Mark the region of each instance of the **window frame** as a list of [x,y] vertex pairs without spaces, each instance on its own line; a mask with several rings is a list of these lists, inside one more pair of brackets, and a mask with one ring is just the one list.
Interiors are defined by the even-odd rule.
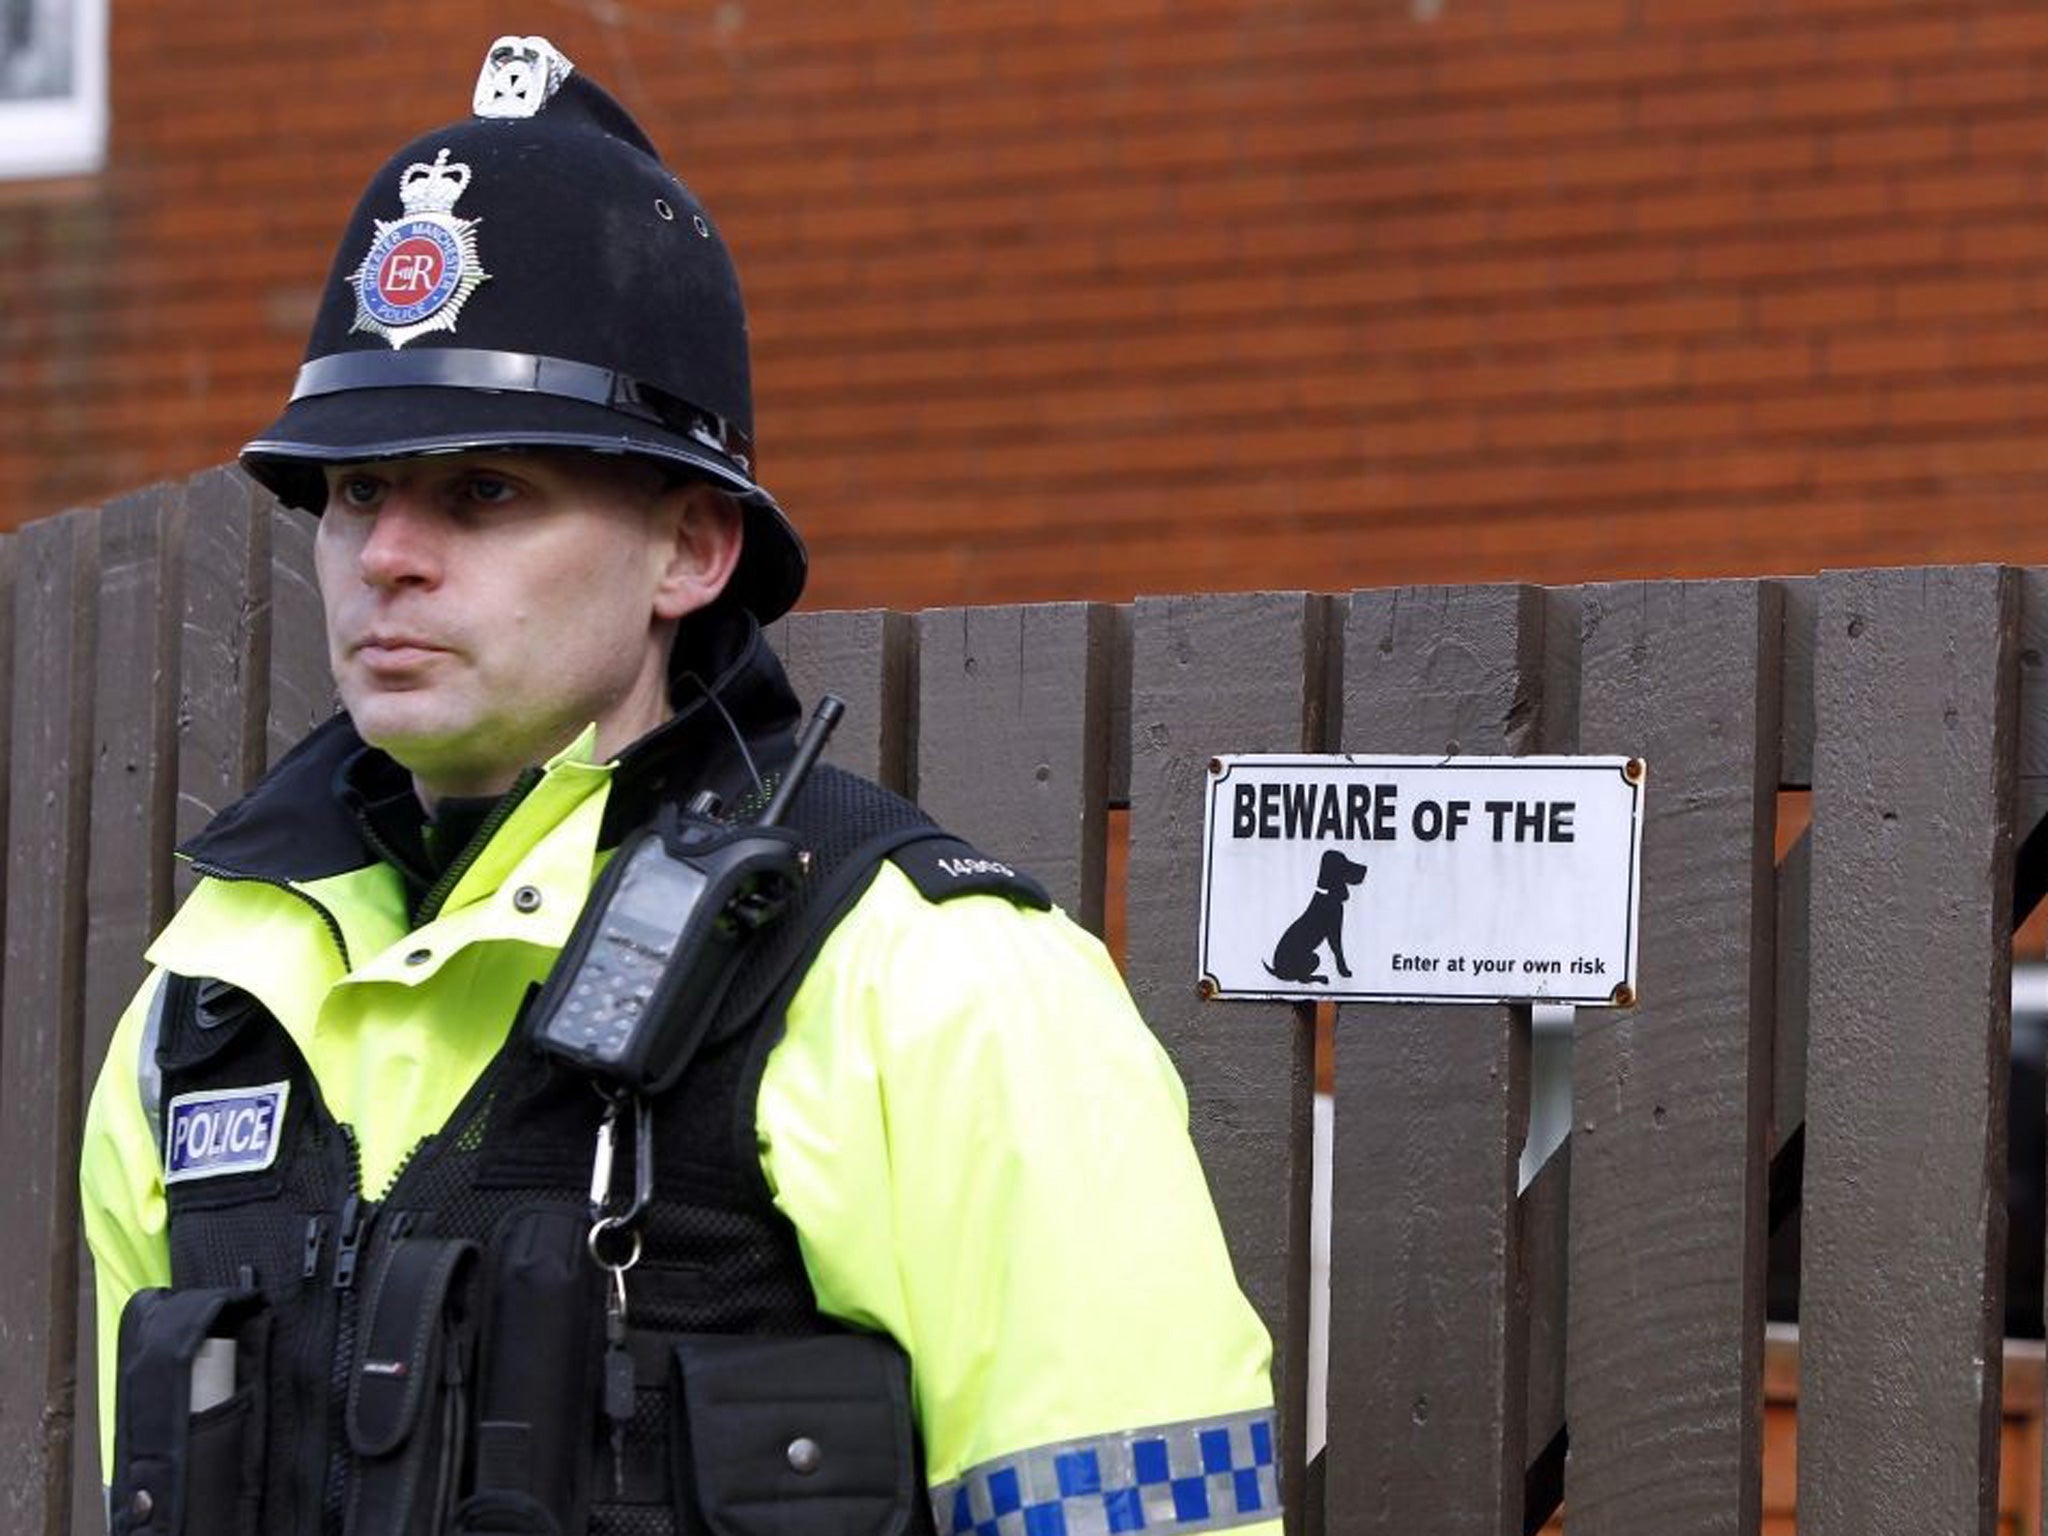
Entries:
[[55,0],[70,28],[72,67],[68,92],[60,96],[16,99],[0,97],[0,181],[93,174],[105,167],[108,119],[106,95],[108,0]]

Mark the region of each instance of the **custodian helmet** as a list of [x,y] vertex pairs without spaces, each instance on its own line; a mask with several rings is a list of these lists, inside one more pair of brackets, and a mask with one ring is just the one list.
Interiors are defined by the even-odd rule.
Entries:
[[541,38],[502,38],[491,47],[476,89],[473,117],[412,141],[381,168],[358,204],[336,256],[291,398],[281,416],[242,449],[243,466],[288,504],[317,511],[326,501],[321,465],[439,452],[555,445],[642,457],[706,479],[737,498],[745,513],[744,547],[728,592],[765,622],[786,612],[801,592],[807,564],[802,541],[756,477],[746,321],[736,271],[718,230],[696,197],[670,172],[631,115]]

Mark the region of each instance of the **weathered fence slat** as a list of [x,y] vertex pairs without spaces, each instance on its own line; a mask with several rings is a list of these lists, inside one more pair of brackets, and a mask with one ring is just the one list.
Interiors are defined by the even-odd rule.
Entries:
[[916,691],[915,631],[907,615],[865,609],[860,611],[791,614],[770,627],[768,636],[807,712],[827,691],[844,699],[848,710],[826,753],[828,761],[902,792],[915,778],[915,737],[905,720]]
[[[1520,1536],[1525,1459],[1526,1319],[1517,1297],[1517,1172],[1528,1121],[1528,1010],[1501,1006],[1374,1005],[1339,1009],[1335,1053],[1327,1510],[1332,1531]],[[1343,748],[1356,753],[1513,754],[1537,744],[1546,666],[1544,595],[1528,586],[1362,591],[1351,596],[1343,663]]]
[[1207,763],[1214,753],[1316,749],[1323,745],[1329,601],[1300,593],[1140,600],[1133,611],[1127,975],[1144,1015],[1176,1061],[1189,1089],[1192,1125],[1242,1283],[1273,1334],[1281,1418],[1281,1465],[1292,1530],[1300,1530],[1303,1484],[1313,1073],[1312,1013],[1286,1004],[1202,1003],[1195,992],[1195,940],[1199,911],[1198,881]]
[[994,856],[1026,864],[1070,916],[1100,934],[1103,906],[1109,609],[1079,603],[928,611],[918,617],[918,802],[940,822]]
[[[1573,1535],[1756,1531],[1761,1517],[1761,1385],[1775,912],[1772,841],[1779,760],[1781,596],[1768,582],[1629,584],[1584,592],[1580,750],[1643,756],[1648,762],[1641,881],[1638,1001],[1632,1010],[1579,1010],[1575,1032],[1568,1394],[1571,1447],[1565,1503]],[[1645,1478],[1644,1449],[1676,1448]]]
[[[91,832],[87,878],[90,923],[86,937],[81,1092],[90,1093],[120,1011],[143,974],[142,951],[168,915],[172,888],[170,848],[175,790],[177,567],[183,524],[183,501],[175,487],[159,486],[108,505],[101,515],[92,722]],[[81,1530],[101,1499],[92,1268],[81,1246],[78,1324],[78,1385],[72,1504]]]
[[[198,475],[186,484],[186,535],[181,575],[183,602],[179,663],[179,725],[176,835],[181,841],[196,834],[220,810],[237,799],[263,766],[267,750],[270,532],[273,502],[236,469],[226,468]],[[194,877],[181,863],[175,875],[178,897],[187,894]]]
[[98,512],[89,510],[33,524],[16,536],[18,643],[15,650],[4,1000],[5,1033],[0,1038],[0,1155],[7,1167],[0,1194],[0,1360],[0,1504],[5,1528],[16,1536],[56,1536],[68,1528],[75,1394],[77,1295],[76,1164],[79,1133],[93,633]]
[[2010,1042],[2010,912],[2020,587],[2014,571],[1982,568],[1832,573],[1822,579],[1817,630],[1810,1008],[1803,1242],[1799,1522],[1802,1536],[1861,1536],[1870,1531],[1992,1532],[1998,1492],[2007,1066]]

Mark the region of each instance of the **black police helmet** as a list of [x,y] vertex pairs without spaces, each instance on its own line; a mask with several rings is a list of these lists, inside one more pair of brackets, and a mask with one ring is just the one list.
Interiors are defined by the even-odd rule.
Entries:
[[727,593],[765,622],[783,614],[799,597],[808,564],[800,537],[756,478],[746,320],[735,268],[715,225],[625,110],[540,38],[504,38],[491,48],[476,90],[475,116],[412,141],[379,170],[357,207],[336,256],[293,394],[281,416],[242,449],[242,464],[287,504],[318,512],[326,500],[321,466],[438,452],[548,446],[636,456],[712,482],[744,507],[744,549]]

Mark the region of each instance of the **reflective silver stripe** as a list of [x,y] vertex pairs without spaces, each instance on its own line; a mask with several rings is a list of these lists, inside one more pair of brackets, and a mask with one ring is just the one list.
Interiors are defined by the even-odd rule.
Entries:
[[930,1491],[938,1531],[944,1536],[1102,1536],[1125,1531],[1209,1532],[1280,1518],[1273,1412],[1261,1410],[1053,1443],[985,1462]]
[[162,1159],[164,1145],[162,1119],[162,1079],[157,1060],[157,1053],[168,986],[168,973],[160,973],[146,1016],[136,1061],[137,1095],[151,1132],[152,1141]]

